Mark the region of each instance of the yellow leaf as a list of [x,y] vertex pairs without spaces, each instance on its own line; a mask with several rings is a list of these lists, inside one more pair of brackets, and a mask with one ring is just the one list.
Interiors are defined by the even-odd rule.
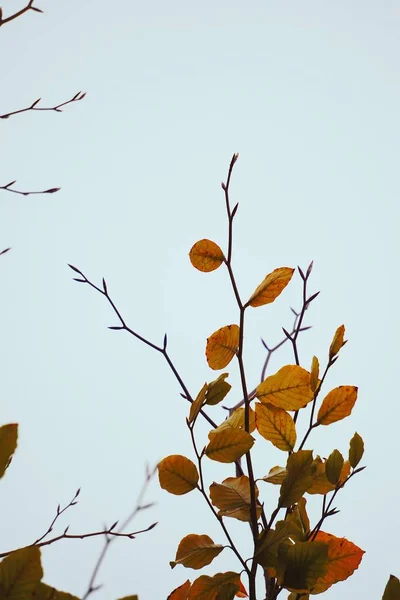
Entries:
[[207,339],[206,352],[206,356],[209,367],[214,370],[218,370],[226,367],[238,351],[239,343],[240,330],[238,326],[233,324],[221,328],[215,332]]
[[189,459],[181,455],[170,455],[162,460],[158,465],[159,481],[161,487],[170,493],[177,495],[185,494],[196,488],[199,479],[199,475],[195,464]]
[[[245,429],[244,417],[245,409],[242,407],[237,409],[232,413],[230,417],[221,423],[214,431],[215,432],[220,431],[227,428],[232,428]],[[255,413],[251,407],[249,407],[249,422],[250,426],[249,431],[251,434],[255,429]]]
[[[50,586],[40,582],[37,587],[32,597],[32,600],[79,600],[79,598],[66,592],[62,592]],[[138,596],[130,596],[125,598],[121,598],[120,600],[138,600]]]
[[9,464],[11,458],[15,451],[17,445],[18,429],[18,424],[8,424],[0,427],[0,478],[3,476]]
[[338,538],[325,532],[319,531],[315,538],[315,542],[324,542],[328,548],[328,560],[326,573],[317,579],[310,591],[314,594],[320,594],[339,581],[343,581],[353,574],[361,562],[364,551],[351,542],[344,538]]
[[396,577],[394,575],[390,575],[389,579],[385,588],[384,594],[382,600],[398,600],[400,597],[400,580]]
[[[210,487],[210,497],[213,505],[220,509],[218,515],[222,517],[231,517],[243,521],[251,521],[250,509],[251,505],[251,499],[249,478],[244,475],[240,477],[231,477],[226,479],[220,484],[214,482]],[[258,517],[260,517],[262,509],[260,505],[257,508]],[[257,498],[259,493],[257,486],[255,488]]]
[[186,582],[177,588],[173,590],[169,596],[168,596],[167,600],[187,600],[188,596],[188,593],[191,586],[191,583],[188,579]]
[[194,581],[189,591],[188,600],[217,600],[217,596],[226,585],[230,584],[234,584],[238,592],[240,589],[240,575],[233,572],[228,572],[224,573],[219,573],[211,577],[204,574]]
[[285,410],[298,410],[306,405],[313,399],[313,393],[310,387],[310,373],[301,367],[296,365],[288,365],[283,367],[275,374],[265,379],[257,388],[256,396],[263,403],[269,403]]
[[364,443],[362,437],[356,432],[350,442],[349,455],[349,461],[352,468],[354,468],[358,465],[361,460],[364,453]]
[[215,405],[222,401],[231,389],[231,385],[224,380],[230,375],[227,373],[223,373],[215,380],[209,383],[207,387],[206,396],[206,404],[211,405]]
[[319,363],[318,359],[315,355],[312,360],[311,370],[310,375],[310,387],[314,394],[318,387],[319,383]]
[[317,422],[320,425],[328,425],[342,419],[351,414],[352,409],[356,401],[358,388],[355,386],[339,386],[328,393],[322,403],[318,413]]
[[285,451],[292,451],[296,442],[296,431],[294,422],[291,416],[285,410],[276,407],[270,404],[264,404],[256,403],[255,407],[256,417],[256,425],[257,429],[261,435],[279,449]]
[[[318,455],[314,460],[312,466],[313,481],[311,487],[307,489],[307,494],[319,494],[324,495],[335,489],[335,485],[328,480],[326,472],[326,461],[323,461]],[[338,484],[342,484],[347,478],[350,473],[350,463],[346,460],[343,464],[340,474]]]
[[260,285],[259,285],[246,304],[248,306],[256,307],[271,303],[278,297],[291,280],[294,270],[294,269],[286,267],[281,267],[268,274]]
[[292,545],[286,544],[282,544],[279,549],[279,564],[277,572],[278,579],[278,583],[290,591],[300,593],[308,593],[313,587],[318,578],[324,576],[327,570],[328,562],[328,547],[326,543],[313,541],[314,542],[297,542]]
[[221,248],[215,243],[207,239],[203,239],[194,244],[189,253],[190,261],[195,268],[203,272],[209,272],[213,271],[219,267],[225,259]]
[[263,477],[262,480],[276,485],[281,485],[286,477],[287,473],[287,472],[286,468],[278,466],[274,466],[269,472],[268,476]]
[[296,503],[311,486],[313,482],[312,471],[312,466],[313,460],[312,455],[312,451],[300,450],[290,455],[287,461],[287,475],[282,484],[280,493],[279,506],[287,508]]
[[330,454],[327,460],[325,466],[325,470],[328,481],[332,484],[336,486],[340,479],[340,477],[344,463],[344,459],[341,453],[336,449]]
[[189,423],[192,423],[197,417],[201,409],[205,403],[206,394],[207,388],[207,383],[205,383],[194,401],[191,405],[189,415]]
[[210,441],[205,450],[205,454],[211,459],[220,462],[227,463],[234,462],[250,450],[253,445],[254,441],[253,437],[250,434],[243,430],[234,428],[226,428],[221,431],[211,431],[209,435]]
[[189,534],[180,541],[177,551],[175,561],[170,561],[171,568],[174,568],[177,564],[181,564],[186,567],[195,569],[199,569],[211,563],[213,559],[221,553],[224,548],[222,545],[216,545],[210,537],[206,535]]
[[31,598],[38,584],[43,576],[39,548],[35,546],[31,546],[25,548],[19,549],[8,555],[0,564],[0,598],[3,600],[23,600]]
[[348,342],[344,340],[345,328],[342,324],[336,331],[329,350],[329,360],[336,356],[342,347]]

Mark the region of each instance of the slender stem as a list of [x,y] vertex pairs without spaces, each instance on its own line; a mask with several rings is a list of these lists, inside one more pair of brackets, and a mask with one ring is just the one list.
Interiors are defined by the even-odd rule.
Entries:
[[22,191],[14,189],[11,186],[17,182],[15,181],[14,181],[4,186],[0,186],[0,190],[2,190],[19,195],[28,196],[28,195],[51,194],[60,191],[61,188],[50,188],[45,190],[37,191]]
[[6,119],[14,115],[24,113],[30,111],[47,111],[62,112],[62,107],[81,100],[85,98],[86,93],[79,92],[70,99],[52,107],[41,107],[37,106],[41,99],[40,98],[34,102],[30,106],[7,113],[0,115],[0,119]]
[[13,14],[8,17],[4,18],[0,15],[0,27],[5,24],[21,16],[28,11],[31,10],[42,13],[43,11],[33,6],[34,0],[30,0],[28,4],[25,7]]

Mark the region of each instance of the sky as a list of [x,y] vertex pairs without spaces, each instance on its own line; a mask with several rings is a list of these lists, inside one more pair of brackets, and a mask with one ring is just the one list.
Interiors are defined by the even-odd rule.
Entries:
[[[345,323],[348,342],[326,382],[324,393],[339,385],[358,385],[359,397],[351,417],[311,434],[308,448],[325,457],[336,447],[345,455],[355,430],[365,439],[364,470],[337,496],[340,513],[326,522],[325,530],[352,541],[366,551],[358,572],[326,593],[326,599],[380,598],[390,573],[398,574],[399,482],[396,460],[398,391],[395,383],[400,333],[398,267],[400,96],[400,7],[394,0],[211,1],[171,0],[93,2],[37,0],[44,14],[31,12],[2,27],[0,39],[1,73],[0,114],[25,107],[41,96],[43,106],[53,106],[84,90],[88,96],[58,112],[27,112],[0,121],[0,186],[16,179],[15,189],[30,191],[61,187],[57,194],[21,196],[1,190],[0,247],[13,249],[0,258],[2,282],[0,329],[2,423],[19,422],[18,450],[1,484],[2,551],[27,545],[45,532],[59,503],[65,506],[81,486],[80,502],[60,518],[55,534],[69,525],[71,533],[93,532],[130,514],[144,479],[145,468],[172,454],[194,455],[185,421],[189,408],[175,379],[162,357],[126,333],[106,329],[119,323],[110,306],[95,290],[73,281],[67,262],[77,266],[97,285],[104,276],[111,296],[131,328],[159,345],[167,331],[170,356],[193,395],[217,374],[208,368],[204,353],[206,338],[215,330],[238,319],[234,297],[225,271],[202,274],[191,267],[187,254],[195,241],[206,237],[227,248],[227,224],[221,181],[225,179],[232,153],[240,152],[231,183],[232,203],[239,202],[234,231],[233,266],[241,294],[247,298],[270,271],[279,266],[304,267],[315,261],[309,291],[321,291],[305,318],[312,328],[299,337],[300,363],[308,369],[315,354],[324,365],[334,330]],[[223,532],[198,493],[175,497],[160,489],[155,479],[147,490],[146,501],[156,503],[133,522],[133,531],[159,522],[151,532],[113,543],[96,582],[105,586],[91,597],[101,600],[137,593],[140,599],[164,599],[176,586],[200,574],[180,566],[170,569],[180,539],[189,533],[207,534],[224,545]],[[258,384],[265,353],[260,338],[272,345],[282,340],[282,327],[291,328],[291,310],[301,306],[301,282],[298,274],[274,304],[248,311],[244,355],[249,386]],[[82,597],[102,547],[101,539],[61,541],[42,550],[46,583]],[[256,444],[255,470],[260,478],[287,458],[261,437]],[[226,550],[201,572],[210,574],[239,568],[233,554]],[[207,484],[234,474],[229,466],[207,461]],[[271,359],[269,375],[294,360],[288,344]],[[227,367],[233,387],[225,404],[232,405],[241,398],[236,364]],[[249,542],[247,525],[237,522],[228,524],[243,549]],[[276,507],[276,490],[259,483],[268,513]],[[4,17],[22,7],[22,1],[3,2]],[[309,498],[310,514],[317,521],[321,500]],[[199,446],[207,442],[207,426],[198,424]],[[220,423],[227,414],[217,406],[209,414]]]

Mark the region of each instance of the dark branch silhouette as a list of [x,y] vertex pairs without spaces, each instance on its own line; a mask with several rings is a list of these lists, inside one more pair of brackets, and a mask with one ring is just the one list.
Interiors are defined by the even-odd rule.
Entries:
[[70,99],[52,107],[42,107],[38,105],[41,100],[41,98],[34,101],[30,106],[7,113],[0,115],[0,119],[6,119],[14,115],[19,114],[30,111],[47,111],[62,112],[62,107],[72,103],[77,102],[85,98],[87,92],[81,92],[81,91],[76,94]]
[[42,13],[43,13],[43,11],[37,7],[33,6],[35,0],[30,0],[28,4],[26,6],[15,13],[5,18],[3,18],[3,13],[1,7],[0,10],[0,27],[5,24],[14,20],[18,18],[27,12],[31,10],[35,12]]
[[13,193],[25,196],[39,194],[52,194],[56,192],[60,191],[61,188],[57,187],[58,188],[50,188],[45,190],[39,191],[22,191],[14,189],[10,186],[13,186],[16,182],[16,180],[13,181],[4,186],[0,186],[0,190],[4,190]]

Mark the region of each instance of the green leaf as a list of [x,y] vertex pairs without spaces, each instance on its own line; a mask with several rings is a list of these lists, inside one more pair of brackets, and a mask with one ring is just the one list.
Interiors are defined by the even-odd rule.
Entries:
[[358,465],[361,460],[364,453],[364,443],[362,437],[356,432],[350,442],[349,455],[349,461],[352,468],[354,468]]
[[301,450],[290,455],[287,462],[287,475],[281,486],[279,506],[287,508],[296,503],[313,483],[312,466],[313,458],[312,451],[305,450]]
[[308,593],[318,578],[322,577],[326,572],[328,564],[328,545],[322,542],[298,542],[292,545],[285,544],[280,546],[279,555],[279,559],[278,580],[279,584],[290,591]]
[[382,600],[399,600],[400,596],[400,582],[398,578],[391,574],[390,576],[383,595]]
[[[33,600],[79,600],[79,598],[66,592],[62,592],[40,581],[32,597]],[[134,598],[137,600],[137,596],[133,596],[128,598]]]
[[328,480],[331,484],[335,485],[339,482],[342,469],[344,463],[344,459],[342,455],[339,451],[335,449],[330,455],[327,460],[325,466],[325,472]]
[[14,453],[17,446],[18,428],[18,424],[8,424],[0,427],[0,478],[2,478],[9,464],[11,458]]
[[275,529],[270,529],[267,534],[263,531],[260,536],[255,556],[258,563],[265,569],[273,569],[275,570],[278,564],[278,552],[281,544],[288,542],[290,538],[297,535],[298,531],[298,527],[293,523],[289,521],[278,521]]
[[32,546],[13,551],[0,564],[0,596],[1,600],[26,600],[32,597],[35,590],[43,575],[43,571],[41,566],[40,551],[38,547]]
[[215,405],[222,401],[226,396],[230,390],[232,386],[224,380],[230,375],[227,373],[223,373],[215,380],[209,383],[207,387],[206,394],[206,398],[205,402],[209,405]]

